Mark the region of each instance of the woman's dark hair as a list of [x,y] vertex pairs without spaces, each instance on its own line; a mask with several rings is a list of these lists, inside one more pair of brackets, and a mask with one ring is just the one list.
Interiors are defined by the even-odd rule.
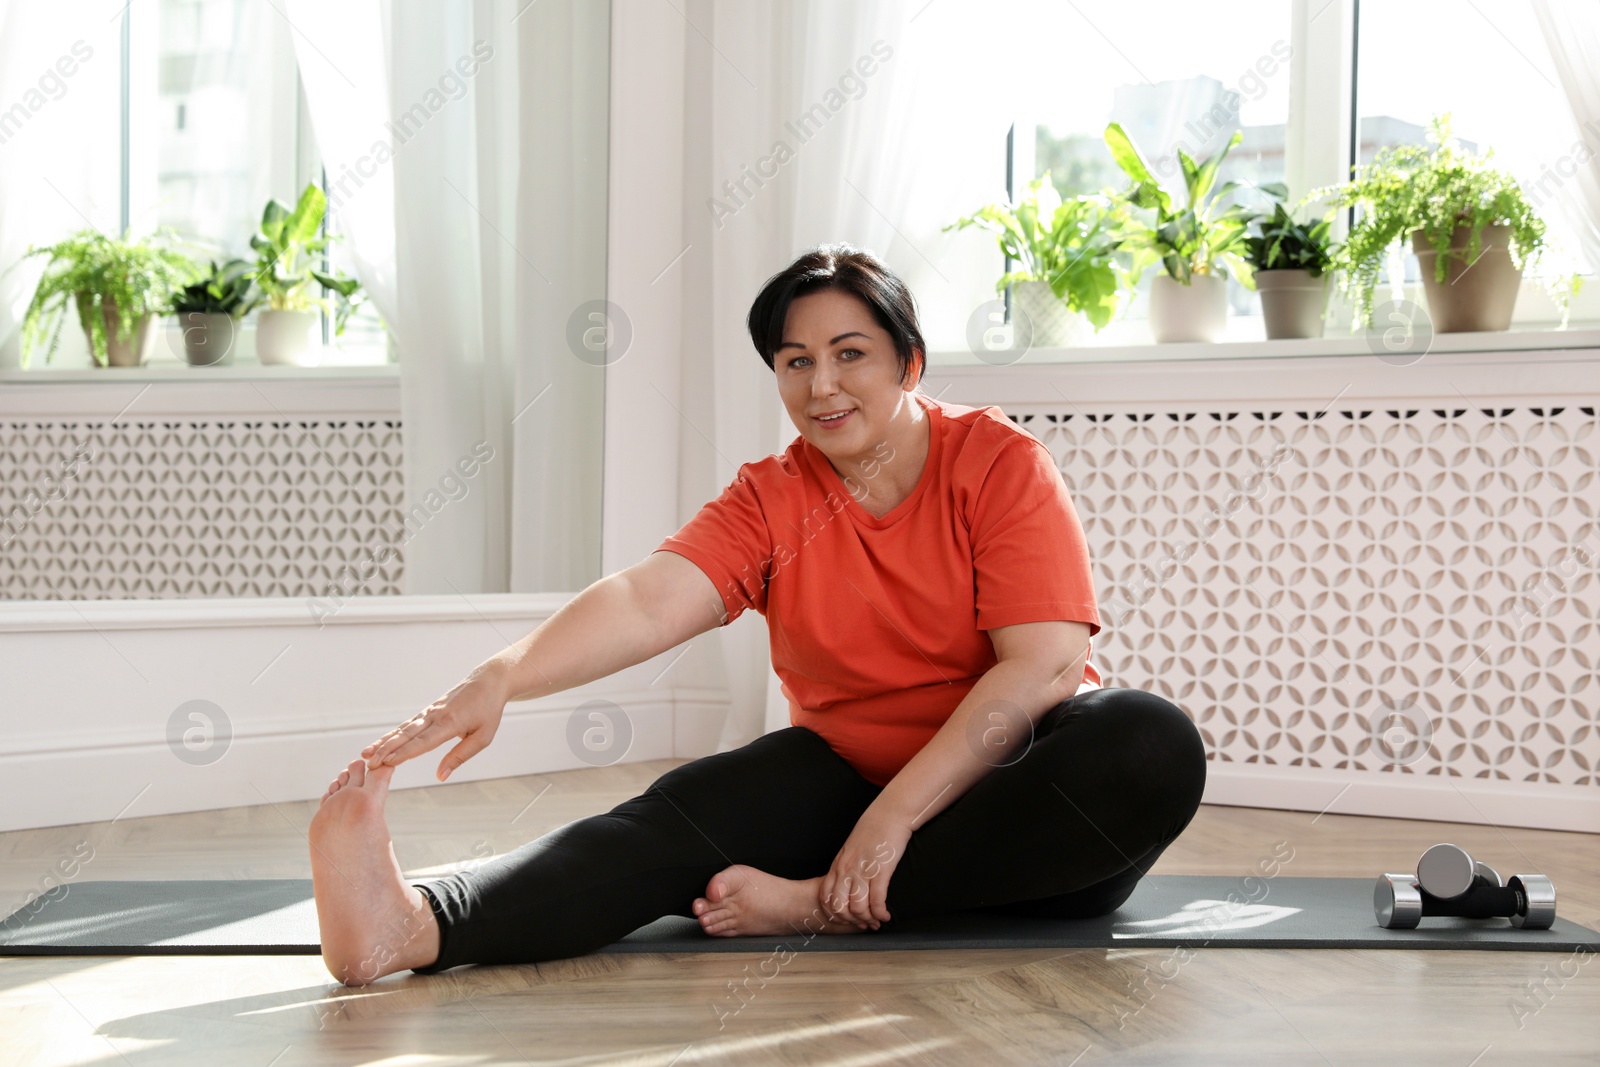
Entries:
[[775,353],[782,342],[788,309],[793,299],[832,288],[853,294],[867,305],[876,321],[893,339],[900,366],[900,383],[905,381],[914,351],[922,353],[922,374],[926,374],[926,347],[918,322],[913,297],[905,283],[871,252],[840,243],[818,246],[809,250],[767,281],[752,305],[747,322],[752,341],[768,367],[775,371]]

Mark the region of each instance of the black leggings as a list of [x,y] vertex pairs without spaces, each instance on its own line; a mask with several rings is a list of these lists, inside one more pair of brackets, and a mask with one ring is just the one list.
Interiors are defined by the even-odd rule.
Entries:
[[[738,749],[699,758],[667,772],[641,794],[604,813],[580,819],[467,871],[417,882],[440,924],[440,956],[417,973],[432,973],[463,964],[526,963],[584,955],[666,915],[695,917],[690,905],[716,873],[736,862],[796,881],[826,874],[857,821],[879,792],[812,730],[791,726],[765,735]],[[890,878],[885,905],[894,919],[879,926],[887,932],[899,922],[968,908],[1066,919],[1105,915],[1123,904],[1163,851],[1187,826],[1200,805],[1207,767],[1197,727],[1179,708],[1159,696],[1135,689],[1087,689],[1045,712],[1023,757],[991,770],[953,803],[913,832]]]

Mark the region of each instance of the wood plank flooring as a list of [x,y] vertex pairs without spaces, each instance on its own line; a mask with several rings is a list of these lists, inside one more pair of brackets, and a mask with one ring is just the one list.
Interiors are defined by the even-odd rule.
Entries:
[[[397,975],[356,991],[332,981],[317,957],[0,958],[0,1065],[116,1065],[223,1064],[236,1066],[561,1064],[584,1065],[820,1064],[860,1067],[882,1064],[1390,1064],[1486,1067],[1493,1063],[1600,1064],[1600,971],[1595,954],[1373,950],[1258,950],[1182,949],[798,953],[740,1007],[727,990],[764,956],[749,954],[600,955],[537,965],[458,969],[436,976]],[[1342,875],[1366,878],[1404,868],[1430,844],[1454,840],[1502,872],[1539,871],[1556,881],[1563,917],[1600,928],[1600,842],[1592,835],[1206,805],[1154,872],[1244,875],[1293,849],[1280,876]],[[0,834],[0,908],[9,913],[61,858],[94,851],[77,878],[309,877],[305,831],[315,805],[305,802]],[[680,760],[668,760],[393,793],[389,809],[399,860],[409,875],[474,862],[634,795]]]

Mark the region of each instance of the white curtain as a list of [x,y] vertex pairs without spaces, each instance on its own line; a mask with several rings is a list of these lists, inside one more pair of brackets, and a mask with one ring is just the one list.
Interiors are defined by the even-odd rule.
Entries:
[[1567,100],[1576,133],[1586,151],[1572,155],[1570,163],[1574,171],[1558,188],[1559,201],[1573,223],[1582,245],[1582,254],[1592,268],[1600,268],[1600,5],[1589,3],[1555,3],[1550,0],[1533,0],[1533,9]]
[[[688,425],[680,435],[678,520],[685,521],[732,480],[739,464],[785,449],[797,434],[777,397],[775,381],[745,333],[745,315],[764,281],[812,244],[842,241],[875,251],[914,288],[926,327],[940,315],[960,328],[976,304],[993,297],[993,275],[964,274],[939,262],[954,236],[940,233],[941,225],[1003,194],[1005,119],[999,78],[952,78],[952,72],[977,65],[972,56],[1005,54],[979,21],[920,1],[747,3],[693,0],[680,9],[688,27],[654,37],[664,48],[681,39],[683,54],[682,234],[681,293],[678,381],[671,399]],[[734,748],[787,721],[788,711],[770,667],[767,628],[751,616],[717,633],[730,703],[719,748]],[[626,0],[614,9],[617,20],[674,18]],[[613,71],[614,92],[628,93],[629,72]]]
[[[796,434],[743,327],[748,307],[763,281],[811,244],[841,240],[876,251],[913,286],[927,327],[960,334],[973,307],[992,296],[993,273],[940,262],[952,241],[981,238],[940,233],[942,225],[1003,193],[1005,118],[999,79],[952,78],[978,55],[1004,55],[998,35],[955,11],[906,0],[749,3],[691,0],[679,6],[624,0],[612,6],[585,3],[393,5],[384,0],[390,118],[414,110],[458,59],[483,41],[494,50],[460,100],[447,99],[393,157],[395,306],[391,322],[403,371],[408,506],[416,504],[482,439],[497,456],[462,499],[439,509],[406,547],[409,592],[577,589],[599,574],[595,498],[601,486],[597,453],[584,447],[599,410],[600,369],[576,357],[566,342],[567,321],[585,302],[606,297],[606,222],[669,170],[682,193],[668,248],[644,250],[613,233],[611,274],[629,277],[634,350],[611,372],[671,403],[679,431],[675,522],[683,522],[731,481],[738,464],[787,447]],[[713,656],[675,668],[674,682],[728,687],[731,709],[720,747],[735,747],[788,720],[768,660],[766,627],[755,617],[715,635]],[[670,90],[614,52],[609,91],[645,117],[641,127],[611,136],[654,136],[658,113],[680,120],[643,165],[611,176],[610,216],[606,200],[606,85],[584,63],[609,32],[613,42],[632,31],[642,55],[675,49]],[[368,150],[349,115],[328,118],[329,135],[345,142],[340,165]],[[331,74],[312,91],[326,107],[352,96]],[[656,317],[652,302],[671,291],[671,313]],[[350,78],[367,98],[375,79]],[[771,177],[753,183],[746,168],[763,168]],[[770,160],[779,140],[788,146],[782,162]],[[350,111],[372,114],[370,99]]]
[[566,344],[567,320],[577,306],[604,295],[604,72],[606,5],[554,0],[533,6],[506,0],[432,6],[365,0],[335,6],[291,0],[297,52],[325,170],[359,274],[387,323],[401,372],[405,459],[405,585],[408,593],[570,591],[599,577],[600,418],[603,370],[578,359]]
[[292,26],[295,57],[328,184],[330,205],[365,290],[386,322],[393,323],[397,312],[393,169],[384,158],[394,139],[387,128],[389,76],[385,56],[385,32],[378,0],[348,0],[335,6],[309,0],[286,0],[287,19]]

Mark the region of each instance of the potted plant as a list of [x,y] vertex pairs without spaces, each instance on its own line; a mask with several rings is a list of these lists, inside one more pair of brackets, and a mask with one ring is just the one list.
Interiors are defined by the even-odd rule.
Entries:
[[[335,315],[335,334],[341,334],[351,312],[365,300],[357,280],[340,274],[324,272],[312,266],[334,238],[319,234],[326,208],[326,199],[315,182],[306,186],[293,210],[274,198],[264,210],[259,232],[251,238],[251,247],[258,252],[254,280],[264,295],[267,307],[257,313],[256,344],[258,358],[262,364],[298,365],[312,362],[320,344],[321,311],[326,310]],[[314,295],[313,286],[323,286],[332,291],[332,298]]]
[[946,231],[976,226],[995,233],[1002,252],[1022,265],[997,280],[998,293],[1012,286],[1014,305],[1032,324],[1032,345],[1063,346],[1080,335],[1078,313],[1085,317],[1097,332],[1113,318],[1119,301],[1118,266],[1112,258],[1118,247],[1117,235],[1126,218],[1126,207],[1105,196],[1078,196],[1063,201],[1047,170],[1043,176],[1028,183],[1026,194],[1015,204],[1005,201],[985,207],[942,228]]
[[1313,224],[1301,224],[1279,201],[1272,215],[1255,220],[1260,233],[1246,237],[1244,259],[1253,269],[1254,285],[1261,298],[1266,334],[1269,339],[1322,337],[1327,293],[1327,280],[1332,260],[1332,249],[1328,237],[1332,221],[1331,213]]
[[164,231],[146,239],[110,238],[93,229],[84,229],[49,247],[30,247],[23,257],[47,256],[46,266],[24,315],[20,342],[22,366],[27,367],[31,350],[47,332],[50,338],[45,362],[54,358],[69,301],[75,307],[95,362],[101,366],[137,366],[146,362],[155,341],[154,320],[167,311],[174,292],[194,278],[199,269],[189,257],[160,243],[169,236]]
[[[1183,150],[1176,151],[1186,186],[1187,206],[1176,208],[1170,195],[1161,187],[1121,126],[1111,122],[1103,135],[1114,161],[1133,183],[1122,195],[1133,208],[1154,211],[1154,225],[1132,216],[1122,236],[1122,247],[1135,253],[1130,279],[1136,283],[1144,267],[1159,261],[1165,272],[1152,280],[1150,315],[1151,328],[1155,341],[1215,341],[1225,329],[1228,309],[1226,281],[1229,271],[1248,289],[1254,282],[1242,258],[1248,226],[1257,215],[1229,198],[1246,183],[1229,182],[1215,188],[1217,172],[1229,152],[1243,140],[1238,130],[1218,153],[1198,164]],[[1280,182],[1260,185],[1259,191],[1282,200],[1288,192]]]
[[220,266],[213,260],[207,275],[182,289],[172,300],[172,312],[177,317],[183,340],[182,355],[191,366],[224,365],[232,362],[238,322],[255,304],[248,298],[252,285],[251,266],[246,260],[234,259]]
[[[1381,147],[1370,164],[1353,167],[1353,180],[1313,191],[1312,196],[1332,195],[1335,208],[1359,205],[1363,208],[1335,261],[1343,274],[1342,287],[1353,296],[1355,328],[1371,321],[1373,295],[1384,265],[1403,240],[1410,238],[1419,261],[1430,318],[1435,333],[1508,329],[1524,270],[1535,267],[1545,248],[1545,226],[1512,176],[1494,165],[1492,148],[1481,155],[1462,150],[1450,132],[1450,114],[1433,117],[1425,145],[1397,145]],[[1571,274],[1550,280],[1548,289],[1565,316],[1578,280]]]

